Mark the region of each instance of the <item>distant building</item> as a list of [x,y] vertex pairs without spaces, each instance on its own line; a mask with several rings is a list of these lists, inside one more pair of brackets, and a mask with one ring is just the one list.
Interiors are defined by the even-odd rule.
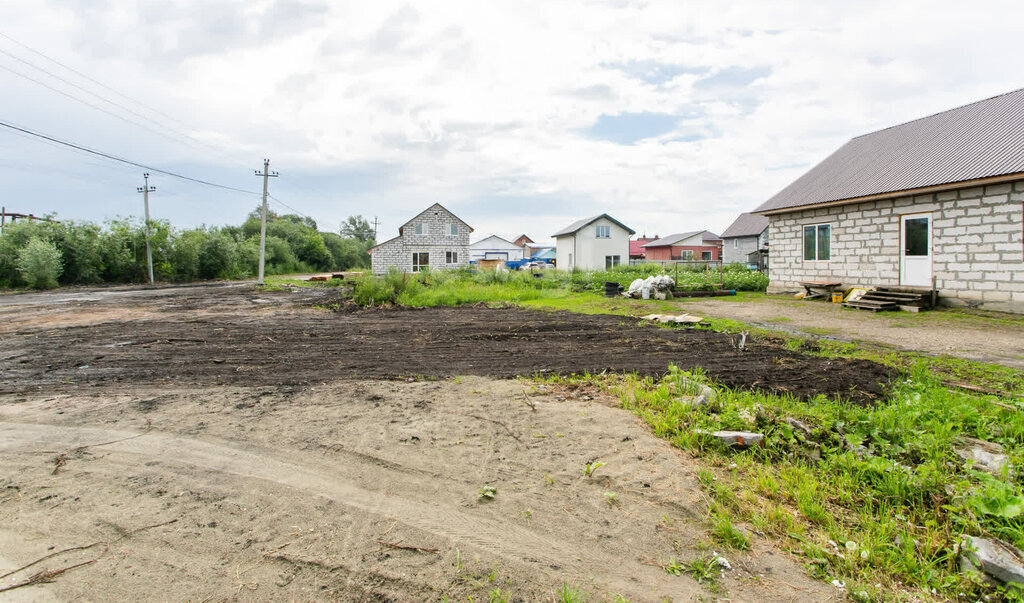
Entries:
[[524,251],[523,247],[496,235],[492,235],[469,245],[469,260],[474,261],[489,260],[512,261],[522,260],[524,257]]
[[473,229],[458,217],[439,204],[435,203],[399,228],[399,236],[370,248],[371,268],[374,274],[383,274],[393,266],[405,272],[417,272],[427,269],[434,270],[467,266],[469,259],[469,237]]
[[636,239],[631,239],[629,242],[629,258],[632,260],[643,260],[646,256],[643,246],[647,243],[657,240],[658,236],[652,237],[643,236]]
[[669,235],[642,245],[646,260],[670,261],[674,260],[681,261],[696,260],[713,261],[722,260],[722,239],[710,231],[704,230]]
[[[756,264],[759,268],[767,266],[760,256],[767,257],[768,247],[768,217],[757,214],[743,213],[721,235],[723,242],[723,262],[729,263]],[[750,262],[752,256],[759,261]]]
[[636,232],[607,214],[603,214],[575,222],[553,235],[556,241],[556,266],[563,270],[572,270],[577,268],[587,270],[602,270],[623,264],[628,264],[629,238]]

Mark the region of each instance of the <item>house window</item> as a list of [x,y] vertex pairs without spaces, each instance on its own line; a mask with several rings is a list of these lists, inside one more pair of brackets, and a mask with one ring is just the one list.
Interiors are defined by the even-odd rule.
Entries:
[[450,235],[455,236],[457,236],[459,233],[457,224],[451,224],[450,227]]
[[738,246],[739,241],[737,237],[737,239],[733,239],[734,243],[734,249],[738,249],[739,244]]
[[605,266],[606,270],[620,265],[621,256],[617,255],[610,255],[605,257]]
[[825,261],[830,260],[830,224],[818,224],[816,225],[804,225],[803,231],[804,261]]
[[427,269],[429,265],[429,253],[425,252],[414,252],[412,255],[412,272],[418,272]]
[[606,225],[600,225],[596,227],[596,238],[610,238],[610,226]]
[[447,251],[446,254],[446,264],[458,264],[458,256],[457,252]]
[[415,225],[415,234],[417,235],[421,235],[426,234],[426,225],[422,223],[419,223]]
[[710,251],[702,251],[701,254],[701,260],[712,260],[712,252]]

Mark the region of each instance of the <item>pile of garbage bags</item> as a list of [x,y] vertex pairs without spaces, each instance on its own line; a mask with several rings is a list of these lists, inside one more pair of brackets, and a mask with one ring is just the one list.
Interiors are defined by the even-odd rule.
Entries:
[[666,275],[659,275],[657,276],[651,276],[645,279],[637,279],[632,282],[626,291],[621,294],[626,297],[647,299],[652,298],[663,300],[670,296],[675,283],[673,279]]

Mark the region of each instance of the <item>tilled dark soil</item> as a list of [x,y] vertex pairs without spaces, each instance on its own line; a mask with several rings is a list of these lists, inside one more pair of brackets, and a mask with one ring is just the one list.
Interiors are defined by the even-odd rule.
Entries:
[[[108,296],[76,303],[63,301],[53,309],[64,314],[94,313],[103,317],[92,323],[50,321],[41,328],[28,321],[21,327],[12,311],[4,311],[10,326],[0,337],[0,393],[87,384],[135,383],[297,385],[353,378],[449,377],[461,374],[508,378],[523,375],[616,372],[661,376],[672,363],[684,369],[701,367],[720,384],[810,398],[822,394],[865,404],[879,397],[891,377],[889,369],[870,361],[826,359],[793,352],[773,341],[749,339],[745,350],[737,350],[729,335],[702,329],[672,329],[642,324],[630,317],[478,307],[411,309],[365,309],[336,311],[312,308],[341,302],[337,290],[305,290],[295,293],[261,293],[246,287],[197,287],[130,297]],[[117,320],[117,313],[123,310],[130,320]]]

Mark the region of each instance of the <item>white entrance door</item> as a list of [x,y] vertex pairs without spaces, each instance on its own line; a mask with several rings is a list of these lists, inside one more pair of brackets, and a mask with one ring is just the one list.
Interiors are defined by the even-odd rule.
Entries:
[[932,250],[930,220],[931,214],[911,214],[901,216],[901,261],[900,284],[904,286],[919,287],[931,287],[932,281]]

